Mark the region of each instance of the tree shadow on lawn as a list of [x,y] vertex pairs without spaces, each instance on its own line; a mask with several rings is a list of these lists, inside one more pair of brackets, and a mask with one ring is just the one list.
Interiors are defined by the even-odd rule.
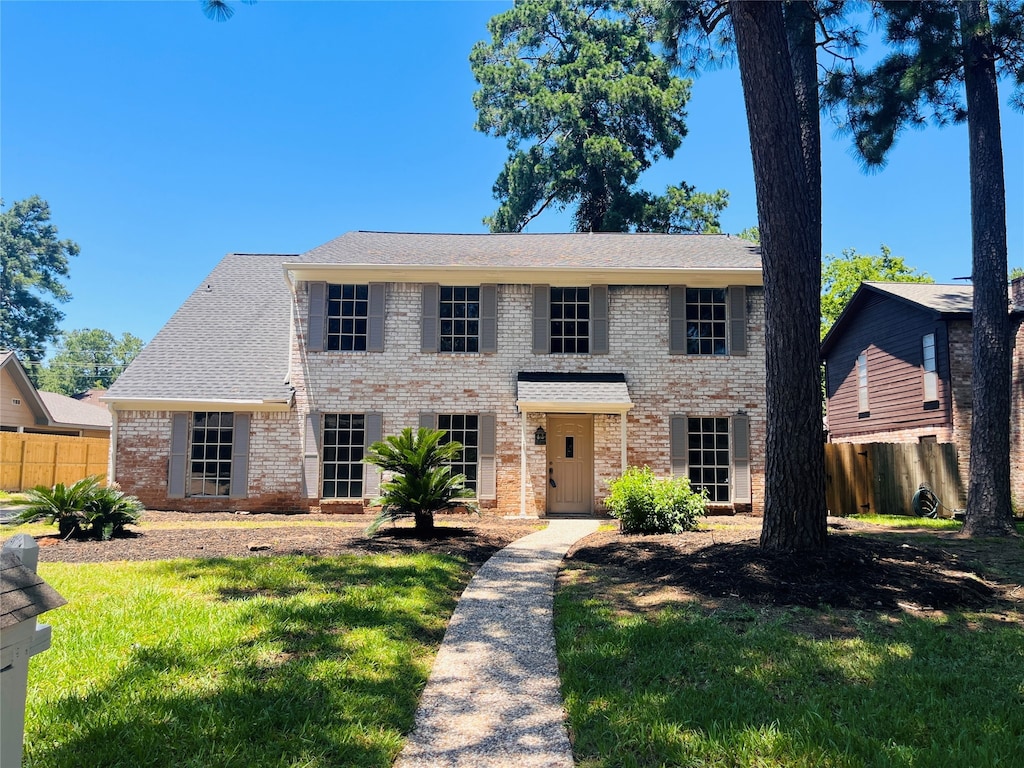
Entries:
[[212,626],[210,636],[194,638],[195,623],[182,635],[133,644],[118,672],[107,682],[82,694],[69,694],[48,707],[45,727],[61,729],[51,741],[44,731],[33,736],[26,748],[28,766],[95,767],[178,766],[390,766],[412,725],[419,696],[429,673],[429,659],[443,636],[447,620],[468,574],[462,565],[425,555],[405,557],[279,558],[184,560],[154,564],[157,570],[169,569],[191,589],[214,600],[213,610],[234,611],[228,631]]

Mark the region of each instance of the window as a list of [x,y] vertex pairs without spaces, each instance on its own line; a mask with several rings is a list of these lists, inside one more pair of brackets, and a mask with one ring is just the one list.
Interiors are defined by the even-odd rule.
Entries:
[[686,288],[686,322],[687,354],[716,355],[727,355],[727,341],[726,288]]
[[923,375],[924,397],[924,402],[932,402],[938,400],[938,379],[936,369],[935,344],[935,334],[927,334],[923,336]]
[[367,333],[369,310],[369,285],[329,284],[327,288],[327,309],[326,349],[333,351],[367,351]]
[[709,503],[730,502],[730,471],[729,418],[688,418],[687,423],[687,460],[688,474],[692,487],[696,490],[706,490]]
[[439,319],[440,323],[439,338],[439,348],[441,352],[465,352],[474,353],[479,351],[480,312],[480,286],[440,286]]
[[858,402],[858,409],[859,413],[865,415],[869,413],[868,387],[867,354],[865,351],[859,355],[857,359]]
[[234,414],[229,412],[197,412],[192,414],[190,465],[188,492],[188,496],[230,496],[231,490],[232,448],[234,441]]
[[365,418],[363,414],[325,414],[323,418],[323,447],[322,498],[361,498],[363,494],[363,463],[365,436]]
[[550,352],[554,354],[562,353],[571,354],[575,353],[586,354],[590,352],[590,289],[582,287],[576,288],[567,288],[551,287],[550,292]]
[[453,474],[462,473],[466,478],[465,486],[477,494],[478,489],[479,423],[478,415],[438,414],[437,419],[437,428],[447,432],[444,441],[457,441],[464,447],[459,456],[450,464]]

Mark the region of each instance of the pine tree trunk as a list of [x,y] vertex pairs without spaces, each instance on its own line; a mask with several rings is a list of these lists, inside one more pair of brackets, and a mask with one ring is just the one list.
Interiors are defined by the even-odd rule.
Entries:
[[1010,326],[1007,285],[1008,273],[1004,177],[995,58],[986,0],[970,0],[959,4],[960,23],[963,40],[968,123],[972,234],[973,329],[972,416],[970,439],[970,461],[965,533],[972,536],[1008,535],[1014,533],[1010,495],[1009,436],[1011,393]]
[[[732,0],[730,4],[747,114],[753,160],[764,275],[766,314],[766,397],[767,413],[765,505],[761,547],[778,551],[822,550],[826,543],[824,459],[819,366],[820,285],[821,261],[820,161],[816,147],[803,141],[808,113],[801,112],[781,2],[743,2]],[[798,78],[806,78],[806,69],[797,55]],[[818,117],[814,112],[815,136]]]

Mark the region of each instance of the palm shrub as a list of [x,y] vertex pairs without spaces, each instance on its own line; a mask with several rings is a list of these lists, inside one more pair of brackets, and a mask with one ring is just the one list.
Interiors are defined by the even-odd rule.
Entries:
[[677,533],[696,528],[698,519],[706,513],[706,493],[692,490],[686,477],[657,478],[649,466],[628,468],[624,474],[608,483],[610,492],[604,503],[612,515],[620,520],[622,532],[646,534]]
[[366,532],[371,535],[384,523],[410,517],[414,518],[416,534],[424,537],[432,532],[435,512],[461,507],[474,507],[466,500],[474,496],[473,491],[465,487],[466,477],[462,473],[452,474],[450,463],[460,455],[463,446],[455,441],[441,443],[446,431],[420,427],[415,433],[412,428],[405,428],[399,435],[393,435],[371,445],[364,460],[393,475],[381,485],[382,495],[376,502],[382,509]]
[[57,523],[59,534],[62,538],[68,538],[79,533],[86,522],[84,510],[87,503],[100,487],[100,476],[89,476],[69,485],[58,483],[51,488],[41,485],[29,490],[25,494],[28,504],[12,519],[19,524],[32,522],[45,518],[49,524]]
[[92,497],[87,501],[83,512],[91,534],[96,538],[105,541],[123,532],[125,525],[139,523],[144,506],[138,498],[124,493],[114,484],[103,487],[98,487]]

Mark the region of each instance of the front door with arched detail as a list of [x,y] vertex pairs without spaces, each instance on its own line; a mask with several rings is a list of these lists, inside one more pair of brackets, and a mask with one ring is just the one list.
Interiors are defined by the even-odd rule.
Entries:
[[548,465],[547,512],[556,514],[579,513],[591,513],[593,503],[593,421],[590,415],[547,415],[547,461]]

